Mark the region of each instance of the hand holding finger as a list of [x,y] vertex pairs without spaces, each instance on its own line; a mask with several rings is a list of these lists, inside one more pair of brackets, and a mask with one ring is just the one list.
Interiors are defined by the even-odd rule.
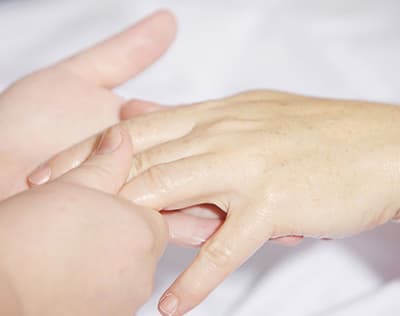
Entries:
[[123,128],[117,125],[104,132],[98,143],[96,148],[90,158],[78,167],[70,171],[56,180],[59,182],[65,182],[83,185],[90,188],[96,189],[103,192],[113,194],[117,193],[125,182],[130,168],[132,156],[132,147],[129,135]]
[[166,316],[175,316],[182,315],[196,306],[232,272],[236,269],[261,246],[268,240],[271,235],[271,231],[265,226],[263,222],[259,222],[256,218],[249,218],[244,219],[239,216],[235,218],[236,215],[228,216],[226,221],[216,233],[201,248],[199,253],[192,263],[178,278],[173,284],[164,294],[160,300],[159,307],[160,312]]

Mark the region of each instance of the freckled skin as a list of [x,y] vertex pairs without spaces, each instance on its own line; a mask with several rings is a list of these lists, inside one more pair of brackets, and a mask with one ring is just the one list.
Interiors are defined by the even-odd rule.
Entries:
[[[166,293],[171,293],[179,298],[179,307],[174,315],[180,315],[194,307],[231,272],[268,239],[280,236],[342,237],[373,228],[394,218],[400,208],[400,109],[391,105],[352,101],[315,98],[279,92],[261,90],[248,92],[222,99],[147,114],[123,123],[130,132],[135,151],[130,180],[119,194],[135,202],[157,210],[184,208],[203,203],[215,204],[229,215],[214,235],[203,245],[197,258]],[[70,169],[69,150],[49,162],[55,171],[54,177]],[[75,152],[89,153],[89,140],[73,148]],[[196,291],[188,291],[196,279]],[[214,276],[208,276],[211,266]]]

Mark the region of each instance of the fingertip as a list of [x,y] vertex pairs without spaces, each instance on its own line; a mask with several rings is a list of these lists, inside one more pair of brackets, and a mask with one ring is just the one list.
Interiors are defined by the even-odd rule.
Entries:
[[178,24],[177,19],[174,13],[170,10],[165,8],[161,8],[153,13],[151,16],[160,19],[162,19],[166,27],[167,25],[168,27],[166,30],[170,32],[172,37],[174,37],[176,33],[178,26]]
[[[260,247],[272,236],[272,228],[260,222],[255,224],[254,218],[234,215],[235,213],[229,213],[233,215],[227,217],[224,223],[206,243],[202,247],[200,251],[194,260],[186,270],[182,273],[165,293],[162,298],[173,295],[176,296],[178,302],[176,310],[171,315],[182,315],[196,307],[199,304],[229,275],[243,263]],[[166,310],[163,304],[164,300],[162,299],[159,306],[161,310]]]
[[31,187],[42,185],[50,181],[50,180],[52,173],[51,167],[46,163],[42,165],[41,165],[30,174],[27,179],[28,185]]
[[195,308],[199,303],[205,299],[205,297],[200,297],[196,292],[196,284],[200,281],[193,279],[191,286],[191,288],[187,288],[181,287],[179,283],[175,283],[168,289],[164,293],[161,297],[158,304],[158,309],[160,313],[164,316],[182,316]]
[[31,187],[44,184],[60,177],[72,170],[78,167],[90,157],[98,146],[100,135],[95,137],[92,137],[81,143],[65,150],[59,153],[51,158],[32,172],[27,178],[28,185]]
[[163,43],[163,51],[167,49],[174,40],[176,36],[177,32],[177,20],[174,14],[170,10],[166,9],[160,9],[155,11],[139,22],[136,26],[141,28],[143,25],[145,29],[146,27],[146,32],[150,32],[147,34],[158,34],[157,38],[158,44]]
[[158,10],[127,29],[95,45],[64,61],[59,64],[63,69],[68,69],[69,72],[79,75],[79,78],[108,89],[112,89],[138,74],[156,61],[170,46],[176,36],[177,24],[174,16],[169,10]]
[[158,306],[158,308],[160,312],[163,316],[172,316],[177,315],[176,312],[178,308],[179,304],[179,300],[178,300],[177,296],[172,293],[166,293],[160,300]]

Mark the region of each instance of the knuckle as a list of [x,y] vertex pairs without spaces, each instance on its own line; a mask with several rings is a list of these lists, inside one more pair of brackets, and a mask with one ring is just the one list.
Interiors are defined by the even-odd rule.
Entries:
[[149,159],[147,154],[143,153],[142,153],[135,156],[134,157],[132,161],[131,175],[134,176],[136,176],[143,172],[148,168],[149,164]]
[[204,134],[204,130],[207,132],[211,139],[215,139],[219,134],[227,134],[236,133],[242,131],[250,130],[254,129],[257,125],[256,121],[254,120],[232,116],[226,116],[222,118],[218,118],[199,127],[199,131]]
[[218,241],[214,241],[213,243],[207,244],[202,248],[200,252],[200,256],[210,265],[210,269],[215,270],[223,269],[225,265],[229,262],[232,256],[232,250],[229,246],[224,243]]

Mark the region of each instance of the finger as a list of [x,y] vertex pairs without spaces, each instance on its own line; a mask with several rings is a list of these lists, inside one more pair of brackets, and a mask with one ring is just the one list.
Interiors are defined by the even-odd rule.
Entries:
[[131,163],[132,153],[132,146],[130,142],[130,138],[126,131],[118,125],[111,128],[104,133],[94,153],[87,161],[77,168],[72,170],[57,180],[63,182],[78,184],[104,192],[113,194],[118,192],[126,180]]
[[[190,132],[195,124],[194,119],[196,117],[190,109],[168,110],[141,115],[134,119],[127,121],[121,123],[130,134],[133,147],[133,153],[135,154],[157,145],[183,136]],[[86,160],[91,154],[99,139],[99,135],[90,138],[60,153],[53,157],[45,163],[46,170],[51,170],[49,174],[43,172],[43,166],[36,169],[28,178],[29,185],[41,185],[60,176],[70,170],[78,166]]]
[[133,158],[132,165],[128,179],[129,182],[134,177],[139,175],[154,166],[164,164],[205,154],[207,147],[207,141],[198,142],[198,138],[184,137],[155,146],[149,149],[136,154]]
[[141,152],[157,145],[183,137],[190,133],[195,127],[199,118],[200,112],[193,107],[187,106],[182,106],[180,107],[169,107],[168,109],[164,108],[164,110],[145,114],[124,122],[123,123],[129,132],[131,136],[134,147],[135,153]]
[[44,184],[61,176],[79,166],[89,158],[96,148],[101,138],[101,133],[98,136],[92,137],[81,143],[61,152],[34,170],[28,177],[28,183],[30,187]]
[[60,66],[65,67],[83,78],[100,86],[108,88],[112,88],[124,82],[139,73],[159,58],[166,50],[170,45],[174,38],[176,33],[176,23],[172,14],[167,11],[159,11],[144,19],[134,26],[119,34],[61,63]]
[[180,246],[195,247],[199,247],[214,234],[224,221],[220,219],[203,218],[191,215],[179,211],[177,212],[164,212],[163,217],[167,222],[169,230],[169,241]]
[[[169,229],[169,236],[170,242],[180,246],[193,247],[198,247],[208,240],[223,223],[224,219],[216,217],[210,218],[206,218],[197,216],[209,210],[207,206],[198,206],[186,209],[184,211],[162,212],[163,217],[167,222]],[[305,238],[302,236],[285,236],[283,237],[271,237],[270,242],[289,247],[297,246]]]
[[159,111],[165,109],[166,107],[160,105],[153,102],[146,101],[140,100],[130,100],[121,107],[120,114],[120,119],[123,120],[128,120],[136,117],[141,114]]
[[257,218],[240,216],[234,217],[230,213],[225,222],[212,238],[207,241],[202,247],[197,256],[190,266],[185,270],[165,293],[161,299],[159,306],[160,312],[164,315],[182,315],[196,306],[232,272],[236,269],[264,243],[271,235],[271,231],[267,228],[262,227],[261,223]]
[[217,200],[213,200],[215,196],[224,196],[224,192],[231,192],[233,182],[231,173],[225,173],[227,162],[222,159],[218,159],[212,154],[205,154],[175,161],[173,162],[153,166],[141,174],[135,177],[121,189],[120,195],[136,204],[157,210],[170,209],[179,209],[195,205],[206,203],[214,204],[225,210],[224,205],[227,201]]

